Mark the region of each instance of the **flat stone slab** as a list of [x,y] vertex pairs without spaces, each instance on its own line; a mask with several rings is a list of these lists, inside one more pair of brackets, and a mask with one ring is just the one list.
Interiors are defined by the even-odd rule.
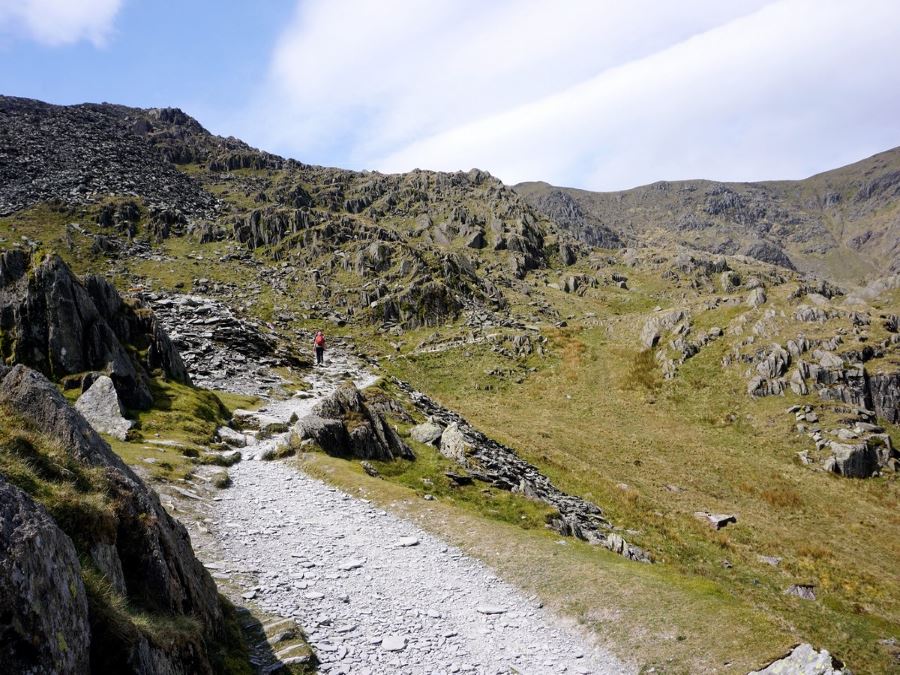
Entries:
[[363,567],[366,561],[363,559],[349,559],[344,561],[338,565],[338,569],[342,571],[349,571]]
[[507,612],[506,608],[496,605],[486,604],[476,606],[476,611],[482,614],[489,615],[497,615],[502,614]]
[[384,651],[395,652],[404,650],[407,645],[407,641],[405,637],[399,636],[387,636],[382,639],[381,647]]

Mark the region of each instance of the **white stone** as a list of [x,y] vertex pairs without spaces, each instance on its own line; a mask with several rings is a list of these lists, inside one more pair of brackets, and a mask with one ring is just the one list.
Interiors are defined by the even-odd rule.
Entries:
[[78,398],[75,407],[97,432],[107,434],[121,440],[125,440],[127,433],[135,423],[124,418],[122,408],[117,395],[113,381],[107,376],[103,375],[98,378],[87,391]]

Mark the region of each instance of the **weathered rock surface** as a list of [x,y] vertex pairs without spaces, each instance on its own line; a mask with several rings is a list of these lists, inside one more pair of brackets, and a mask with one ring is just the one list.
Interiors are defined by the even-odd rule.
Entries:
[[[2,354],[8,363],[20,363],[36,369],[55,380],[89,371],[101,371],[112,379],[123,403],[128,407],[144,409],[150,406],[153,400],[148,383],[148,372],[161,368],[167,376],[182,382],[189,382],[189,377],[178,353],[153,314],[139,303],[127,304],[107,281],[90,275],[81,282],[57,255],[48,256],[30,269],[29,255],[17,250],[9,250],[0,255],[0,329],[3,333]],[[141,358],[130,356],[127,345],[144,354]]]
[[[86,467],[102,470],[106,484],[105,495],[112,508],[111,521],[105,526],[77,533],[81,554],[91,557],[98,568],[105,572],[114,588],[124,586],[128,600],[135,607],[169,617],[191,617],[199,622],[203,639],[214,643],[224,636],[223,616],[214,582],[193,553],[187,531],[163,509],[156,494],[137,477],[43,375],[20,364],[11,369],[0,367],[0,404],[7,412],[61,447],[70,458]],[[108,635],[111,658],[127,662],[139,673],[206,671],[210,668],[203,642],[191,642],[177,648],[165,649],[138,635],[118,636]]]
[[439,442],[443,434],[444,430],[441,426],[429,421],[413,427],[410,431],[410,436],[417,441],[426,444],[434,444]]
[[316,405],[312,413],[298,420],[294,427],[295,435],[302,440],[309,439],[315,441],[326,453],[338,456],[387,461],[401,458],[414,459],[414,454],[378,412],[367,404],[363,396],[350,381],[335,390],[333,394]]
[[0,616],[0,661],[7,673],[86,673],[89,668],[91,631],[89,622],[87,597],[81,577],[78,555],[71,540],[57,525],[42,506],[35,503],[29,495],[9,483],[0,474]]
[[97,432],[108,434],[120,440],[125,440],[127,433],[135,423],[125,418],[112,380],[104,375],[97,378],[87,391],[82,394],[75,403],[75,409],[79,411]]

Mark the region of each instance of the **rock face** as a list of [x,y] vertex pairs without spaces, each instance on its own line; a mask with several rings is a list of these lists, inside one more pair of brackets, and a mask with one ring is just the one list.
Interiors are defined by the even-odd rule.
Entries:
[[[178,353],[151,311],[141,305],[127,305],[112,286],[102,278],[89,276],[83,282],[78,280],[61,258],[54,255],[48,256],[31,270],[27,253],[12,249],[0,255],[0,335],[0,351],[7,363],[20,363],[38,370],[54,380],[91,371],[100,371],[112,379],[123,403],[130,408],[145,409],[154,401],[148,385],[148,373],[158,368],[177,381],[189,382],[189,377]],[[132,357],[125,345],[145,353],[143,358]]]
[[294,434],[302,440],[309,439],[317,443],[326,453],[337,456],[388,461],[401,458],[414,459],[414,454],[378,412],[368,405],[363,396],[350,381],[336,390],[329,398],[323,400],[314,408],[313,413],[298,420],[294,427]]
[[121,667],[124,662],[140,673],[171,672],[209,672],[211,668],[204,645],[220,641],[225,633],[223,616],[214,581],[193,553],[187,531],[163,509],[156,494],[136,476],[42,374],[21,365],[10,369],[0,366],[0,404],[6,412],[63,449],[67,457],[87,470],[101,470],[104,482],[103,493],[110,509],[103,526],[90,529],[80,527],[71,533],[80,555],[89,558],[114,587],[124,588],[129,604],[144,611],[169,618],[188,617],[199,622],[201,639],[179,646],[156,645],[153,640],[136,629],[133,634],[121,635],[104,623],[104,615],[91,616],[92,627],[104,635],[104,653],[92,655],[92,659],[112,659],[108,664]]
[[105,375],[97,378],[87,391],[80,396],[75,405],[75,409],[80,412],[96,431],[114,436],[120,440],[125,440],[128,431],[133,426],[133,422],[124,418],[122,409],[112,380]]
[[80,567],[77,553],[71,540],[56,524],[43,507],[35,503],[25,492],[10,484],[0,474],[0,613],[4,617],[0,629],[0,659],[7,673],[83,673],[88,671],[90,638],[87,596],[79,573]]

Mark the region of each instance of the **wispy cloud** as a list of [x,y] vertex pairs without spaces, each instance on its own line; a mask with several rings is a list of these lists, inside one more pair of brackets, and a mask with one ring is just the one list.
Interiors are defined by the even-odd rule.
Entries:
[[50,47],[67,45],[86,40],[99,47],[105,44],[113,28],[113,21],[122,4],[122,0],[0,0],[0,33],[17,38],[29,39]]
[[487,168],[508,182],[535,178],[598,189],[615,189],[662,178],[708,177],[734,179],[801,176],[900,143],[900,69],[893,63],[900,34],[900,5],[890,0],[850,3],[826,0],[789,0],[730,3],[707,0],[680,3],[512,0],[485,3],[472,0],[394,0],[390,2],[303,0],[273,50],[270,76],[251,111],[245,133],[253,140],[307,160],[392,171],[423,167],[441,169]]

